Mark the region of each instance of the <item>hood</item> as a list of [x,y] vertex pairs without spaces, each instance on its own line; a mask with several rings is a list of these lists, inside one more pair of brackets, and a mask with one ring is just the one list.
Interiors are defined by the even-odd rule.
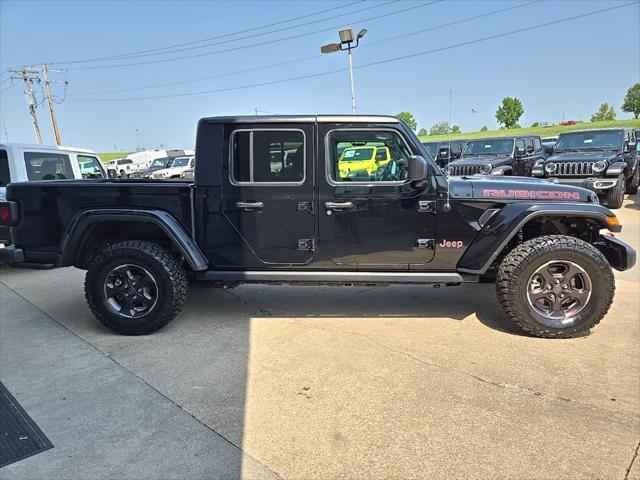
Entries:
[[582,161],[580,162],[589,161],[594,162],[602,160],[609,162],[616,158],[618,155],[610,151],[600,151],[588,152],[584,151],[582,152],[568,152],[555,154],[546,160],[548,162],[563,162]]
[[449,179],[451,197],[463,199],[512,200],[534,200],[546,202],[564,201],[573,202],[588,202],[593,203],[595,194],[586,189],[569,185],[559,184],[547,180],[534,178],[520,177],[483,176],[475,176],[471,177],[454,177]]
[[488,164],[494,167],[512,163],[512,158],[507,155],[482,155],[480,156],[471,156],[463,157],[449,163],[449,165],[486,165]]

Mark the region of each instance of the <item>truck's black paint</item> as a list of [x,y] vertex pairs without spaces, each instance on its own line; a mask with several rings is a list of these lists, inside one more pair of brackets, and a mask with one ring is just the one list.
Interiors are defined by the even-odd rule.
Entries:
[[[441,283],[477,280],[527,228],[580,236],[605,251],[614,268],[625,269],[634,264],[634,251],[622,243],[608,243],[598,232],[601,228],[618,229],[606,221],[614,214],[593,201],[598,201],[588,190],[541,180],[510,177],[465,177],[447,178],[407,126],[393,117],[309,116],[280,117],[220,117],[201,120],[198,125],[195,183],[121,180],[46,181],[8,185],[7,198],[19,206],[19,221],[12,229],[13,249],[0,251],[0,259],[6,263],[86,267],[93,250],[99,251],[111,237],[162,240],[187,262],[188,267],[202,277],[220,280],[376,282],[410,281]],[[335,183],[328,178],[325,138],[334,129],[375,129],[399,133],[414,156],[425,156],[429,173],[423,181],[388,184]],[[305,134],[306,176],[300,185],[237,185],[229,179],[229,140],[234,129],[299,129]],[[330,202],[354,205],[347,209],[327,206]],[[238,207],[239,202],[263,205],[255,208]]]

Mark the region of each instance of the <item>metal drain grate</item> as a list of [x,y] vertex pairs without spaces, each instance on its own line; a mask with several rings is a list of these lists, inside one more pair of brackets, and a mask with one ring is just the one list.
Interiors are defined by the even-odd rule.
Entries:
[[49,440],[11,394],[0,381],[0,468],[7,465],[52,448],[53,444]]

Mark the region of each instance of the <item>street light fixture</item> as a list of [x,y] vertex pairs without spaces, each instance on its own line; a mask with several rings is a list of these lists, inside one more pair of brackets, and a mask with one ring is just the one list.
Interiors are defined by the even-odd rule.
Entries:
[[352,28],[347,28],[339,31],[340,43],[333,43],[325,45],[321,47],[321,53],[334,53],[332,52],[347,50],[348,52],[349,71],[351,88],[352,112],[354,115],[356,112],[356,108],[354,82],[352,59],[352,55],[351,51],[359,46],[360,39],[364,37],[367,32],[367,29],[361,29],[355,39],[355,45],[353,45],[354,39]]

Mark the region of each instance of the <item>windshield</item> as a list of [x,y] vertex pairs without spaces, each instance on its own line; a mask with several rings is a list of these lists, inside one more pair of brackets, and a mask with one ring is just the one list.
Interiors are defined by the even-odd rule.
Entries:
[[621,148],[623,143],[621,131],[592,131],[590,132],[568,133],[560,135],[558,141],[556,150],[583,150],[606,149],[617,149]]
[[346,148],[343,153],[341,160],[349,162],[352,161],[368,160],[372,159],[374,150],[373,148],[366,148],[354,149]]
[[437,153],[439,143],[423,143],[423,145],[427,151],[431,156],[435,157]]
[[188,165],[189,163],[189,157],[181,157],[174,159],[172,166],[173,167],[183,167]]
[[511,154],[513,150],[514,139],[497,139],[495,140],[483,140],[471,141],[467,143],[464,149],[463,156],[480,155],[489,154],[487,155]]
[[161,158],[154,160],[150,166],[152,168],[164,168],[165,165],[168,159],[166,158]]

